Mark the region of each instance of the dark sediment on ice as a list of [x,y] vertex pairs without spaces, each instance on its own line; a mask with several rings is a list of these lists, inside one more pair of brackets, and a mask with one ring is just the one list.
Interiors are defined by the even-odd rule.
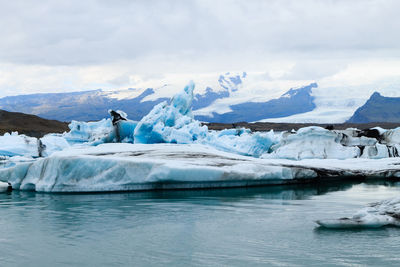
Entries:
[[327,123],[323,124],[309,123],[279,123],[259,122],[253,123],[241,122],[229,124],[221,123],[204,123],[202,124],[207,125],[210,130],[220,130],[241,127],[249,128],[253,131],[268,131],[273,129],[275,131],[291,131],[292,129],[297,130],[303,127],[314,126],[318,126],[329,129],[343,130],[348,128],[369,129],[375,127],[381,127],[385,129],[392,129],[398,127],[400,127],[400,123],[375,122],[367,123],[353,123],[331,124]]

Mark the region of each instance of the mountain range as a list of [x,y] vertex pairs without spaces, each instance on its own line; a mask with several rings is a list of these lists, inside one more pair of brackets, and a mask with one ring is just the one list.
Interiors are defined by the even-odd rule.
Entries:
[[[246,84],[247,72],[241,73],[226,73],[219,76],[216,82],[206,86],[194,95],[193,110],[196,119],[206,122],[231,123],[240,122],[268,121],[268,118],[275,122],[285,118],[290,122],[290,117],[305,116],[316,109],[316,99],[312,91],[318,87],[317,83],[311,83],[307,85],[295,88],[291,88],[281,95],[273,98],[269,97],[241,98],[240,93],[246,90]],[[170,84],[157,88],[131,89],[115,91],[96,90],[76,92],[21,95],[0,98],[0,109],[15,112],[20,112],[37,115],[43,118],[68,122],[72,120],[87,121],[99,120],[108,116],[108,109],[124,110],[132,120],[139,120],[151,110],[153,106],[163,101],[169,101],[170,97],[164,93],[172,90]],[[347,122],[352,123],[383,122],[400,122],[400,98],[385,97],[376,92],[370,98],[363,106],[359,107]],[[355,105],[352,112],[358,107]],[[323,122],[329,123],[329,119]]]

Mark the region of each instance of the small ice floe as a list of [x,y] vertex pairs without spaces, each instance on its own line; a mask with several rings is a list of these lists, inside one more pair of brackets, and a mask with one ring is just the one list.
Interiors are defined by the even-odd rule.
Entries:
[[338,219],[324,220],[317,220],[316,223],[322,227],[335,229],[356,228],[376,228],[386,226],[400,226],[400,197],[382,201],[370,204],[370,205],[360,210],[355,214],[351,217],[347,218],[347,217]]
[[7,192],[7,191],[11,191],[12,188],[11,187],[10,183],[5,182],[1,182],[0,180],[0,193]]

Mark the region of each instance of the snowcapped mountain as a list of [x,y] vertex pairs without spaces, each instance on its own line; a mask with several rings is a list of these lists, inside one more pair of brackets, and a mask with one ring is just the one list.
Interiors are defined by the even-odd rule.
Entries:
[[[159,87],[149,88],[133,88],[125,90],[113,91],[96,90],[68,93],[58,93],[23,95],[0,98],[0,108],[9,111],[15,111],[33,114],[49,119],[54,119],[64,121],[79,120],[83,121],[98,120],[108,116],[107,109],[118,109],[123,110],[128,114],[130,119],[139,120],[150,111],[153,106],[165,100],[169,101],[171,95],[182,88],[168,84]],[[219,122],[253,121],[268,118],[282,117],[309,111],[314,108],[312,93],[311,89],[317,87],[315,83],[296,89],[291,89],[284,94],[280,98],[274,99],[274,95],[256,94],[246,86],[250,83],[246,80],[248,76],[246,72],[238,73],[228,73],[217,76],[216,81],[208,83],[198,83],[194,97],[193,108],[196,118],[204,121]]]
[[250,101],[232,105],[230,107],[231,111],[220,114],[214,111],[211,116],[198,115],[197,118],[203,121],[229,123],[243,121],[256,121],[268,118],[279,118],[301,113],[312,111],[315,107],[314,98],[312,95],[312,89],[317,87],[316,83],[309,84],[310,85],[295,89],[291,89],[282,95],[281,97],[263,102],[254,102]]
[[[243,121],[250,122],[257,121],[303,123],[342,123],[348,120],[359,107],[363,105],[369,96],[367,90],[361,95],[357,90],[333,89],[318,86],[314,81],[276,81],[264,73],[228,72],[221,75],[203,75],[194,76],[196,85],[193,103],[193,113],[198,120],[209,122],[218,122],[231,123]],[[107,109],[115,109],[124,110],[132,120],[139,120],[151,110],[153,106],[163,101],[169,101],[171,96],[180,91],[184,85],[177,80],[169,83],[160,80],[159,84],[149,84],[148,87],[109,91],[103,90],[98,90],[64,93],[34,94],[4,97],[0,99],[0,109],[37,115],[47,119],[54,119],[62,121],[69,121],[73,120],[88,121],[97,120],[108,117]],[[353,122],[364,122],[354,118]],[[380,118],[385,121],[385,115]]]

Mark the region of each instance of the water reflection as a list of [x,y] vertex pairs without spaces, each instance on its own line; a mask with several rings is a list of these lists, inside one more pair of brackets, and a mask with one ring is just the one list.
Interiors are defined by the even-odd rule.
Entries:
[[[350,213],[375,198],[367,195],[373,192],[396,194],[400,191],[398,181],[370,181],[365,184],[358,181],[319,184],[202,190],[152,191],[147,192],[80,194],[51,194],[16,191],[0,195],[0,248],[4,253],[6,263],[19,263],[15,265],[49,265],[53,264],[76,265],[117,264],[145,266],[156,261],[161,265],[253,265],[257,263],[287,265],[306,265],[309,260],[324,262],[329,257],[334,264],[337,256],[352,250],[348,258],[349,263],[354,254],[367,256],[366,243],[371,249],[377,249],[375,240],[383,241],[382,256],[399,248],[399,229],[394,229],[342,232],[314,229],[314,220]],[[52,251],[45,257],[40,257],[44,251]],[[364,259],[360,258],[357,263],[364,263]]]
[[[86,202],[89,206],[92,201],[96,200],[96,206],[99,200],[104,201],[106,206],[111,201],[121,202],[143,200],[159,200],[180,201],[195,200],[199,198],[216,198],[225,199],[228,201],[240,201],[246,198],[260,197],[266,199],[299,200],[304,200],[316,195],[322,195],[331,192],[346,190],[362,182],[352,181],[345,182],[335,182],[292,185],[272,186],[236,188],[214,189],[188,190],[163,190],[153,191],[131,192],[95,193],[40,193],[28,191],[15,191],[0,195],[0,205],[6,206],[11,204],[18,205],[32,204],[32,201],[42,203],[49,202],[54,208],[63,207],[67,204],[71,205],[75,202],[81,204]],[[374,181],[367,184],[375,185],[396,186],[398,183],[386,181]]]

